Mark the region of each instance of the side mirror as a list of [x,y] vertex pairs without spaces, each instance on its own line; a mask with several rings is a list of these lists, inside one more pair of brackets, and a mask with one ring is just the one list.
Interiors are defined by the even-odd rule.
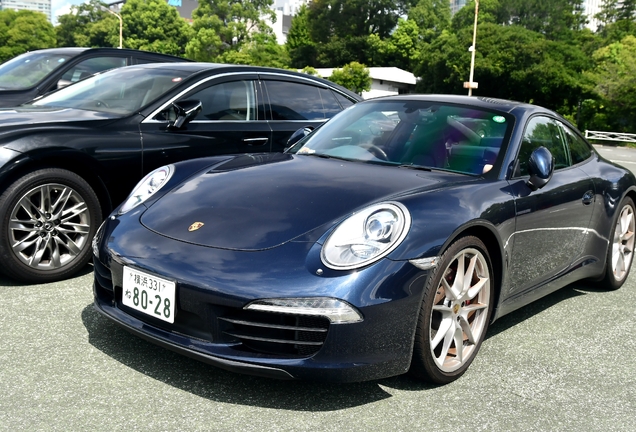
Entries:
[[202,109],[202,103],[198,100],[183,100],[185,101],[176,102],[172,104],[176,114],[176,119],[168,126],[172,129],[179,129],[192,120],[197,116]]
[[530,177],[526,183],[529,188],[534,191],[543,187],[548,183],[552,176],[554,171],[554,158],[548,149],[542,146],[533,151],[528,161],[528,170]]
[[286,150],[293,146],[295,144],[314,130],[314,128],[310,126],[306,126],[295,131],[291,136],[287,142]]

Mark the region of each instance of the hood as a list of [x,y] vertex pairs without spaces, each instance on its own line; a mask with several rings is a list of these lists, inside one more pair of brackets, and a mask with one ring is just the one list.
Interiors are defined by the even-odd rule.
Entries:
[[117,114],[67,108],[39,107],[27,106],[29,107],[4,108],[0,110],[0,131],[4,129],[9,129],[16,125],[23,129],[25,126],[58,125],[61,123],[66,123],[115,119],[121,117]]
[[[142,224],[151,230],[173,239],[204,246],[235,250],[253,251],[271,248],[292,240],[322,225],[335,222],[361,207],[402,193],[436,186],[441,182],[465,177],[452,174],[429,172],[316,157],[274,153],[259,155],[240,155],[184,182],[155,202],[141,217]],[[188,231],[189,227],[197,222],[203,224],[198,230]]]

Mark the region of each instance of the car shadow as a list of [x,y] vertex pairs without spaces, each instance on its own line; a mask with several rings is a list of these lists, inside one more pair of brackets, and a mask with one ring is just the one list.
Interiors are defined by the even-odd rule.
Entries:
[[[0,286],[13,287],[23,287],[28,286],[41,285],[45,283],[39,282],[30,283],[17,281],[3,274],[0,274]],[[73,278],[84,276],[88,274],[93,272],[93,267],[92,263],[89,263],[76,273],[71,276]]]
[[214,401],[233,404],[299,411],[335,411],[368,404],[392,397],[377,384],[377,381],[347,384],[337,384],[312,381],[285,381],[251,376],[229,372],[178,354],[145,341],[129,333],[98,313],[91,303],[83,309],[81,317],[88,334],[88,340],[91,345],[117,361],[145,375],[174,387]]
[[[334,411],[367,404],[391,397],[381,386],[397,390],[422,391],[435,389],[441,386],[418,381],[407,375],[360,383],[337,384],[314,381],[285,381],[244,375],[223,370],[178,354],[145,341],[127,332],[98,313],[91,304],[86,306],[82,312],[82,320],[88,332],[88,339],[90,344],[117,361],[139,372],[177,388],[214,401],[235,404],[300,411]],[[587,292],[603,291],[582,283],[574,283],[530,304],[498,320],[490,326],[485,339],[493,337],[565,300],[583,295]]]

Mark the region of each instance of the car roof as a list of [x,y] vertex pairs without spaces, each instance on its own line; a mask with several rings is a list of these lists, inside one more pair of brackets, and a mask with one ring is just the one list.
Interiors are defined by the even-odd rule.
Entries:
[[520,108],[528,110],[533,110],[550,111],[541,107],[526,103],[509,100],[494,98],[479,96],[449,95],[443,94],[404,94],[406,95],[389,96],[372,99],[367,102],[377,101],[404,100],[416,100],[445,103],[449,103],[472,106],[482,108],[506,112],[510,112],[516,108]]
[[191,60],[171,55],[147,51],[123,48],[105,47],[96,48],[80,47],[62,47],[60,48],[52,48],[29,51],[28,53],[49,53],[70,55],[74,55],[98,53],[124,53],[130,55],[139,55],[141,54],[154,57],[158,57],[166,59],[166,61],[174,61],[191,62]]
[[151,63],[128,66],[128,68],[159,69],[167,69],[177,71],[189,72],[194,74],[205,71],[214,71],[218,73],[229,72],[241,72],[266,73],[283,74],[289,76],[293,76],[318,82],[330,87],[336,88],[340,91],[359,101],[363,99],[360,96],[343,87],[325,79],[300,72],[290,70],[258,66],[197,62],[167,63],[156,62],[158,63]]

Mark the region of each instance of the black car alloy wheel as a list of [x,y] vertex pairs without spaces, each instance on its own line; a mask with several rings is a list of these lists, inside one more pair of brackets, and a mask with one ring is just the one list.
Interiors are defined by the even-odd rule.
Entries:
[[0,228],[0,254],[2,270],[9,276],[24,282],[47,282],[62,279],[71,275],[85,265],[90,258],[90,242],[102,217],[98,200],[93,190],[81,177],[67,170],[48,168],[32,172],[15,181],[0,197],[0,213],[2,217]]
[[428,278],[416,331],[413,359],[410,372],[419,378],[436,383],[444,384],[459,378],[467,369],[475,357],[484,338],[489,322],[492,309],[493,291],[492,267],[486,247],[478,238],[468,236],[455,241],[443,254],[439,265]]

